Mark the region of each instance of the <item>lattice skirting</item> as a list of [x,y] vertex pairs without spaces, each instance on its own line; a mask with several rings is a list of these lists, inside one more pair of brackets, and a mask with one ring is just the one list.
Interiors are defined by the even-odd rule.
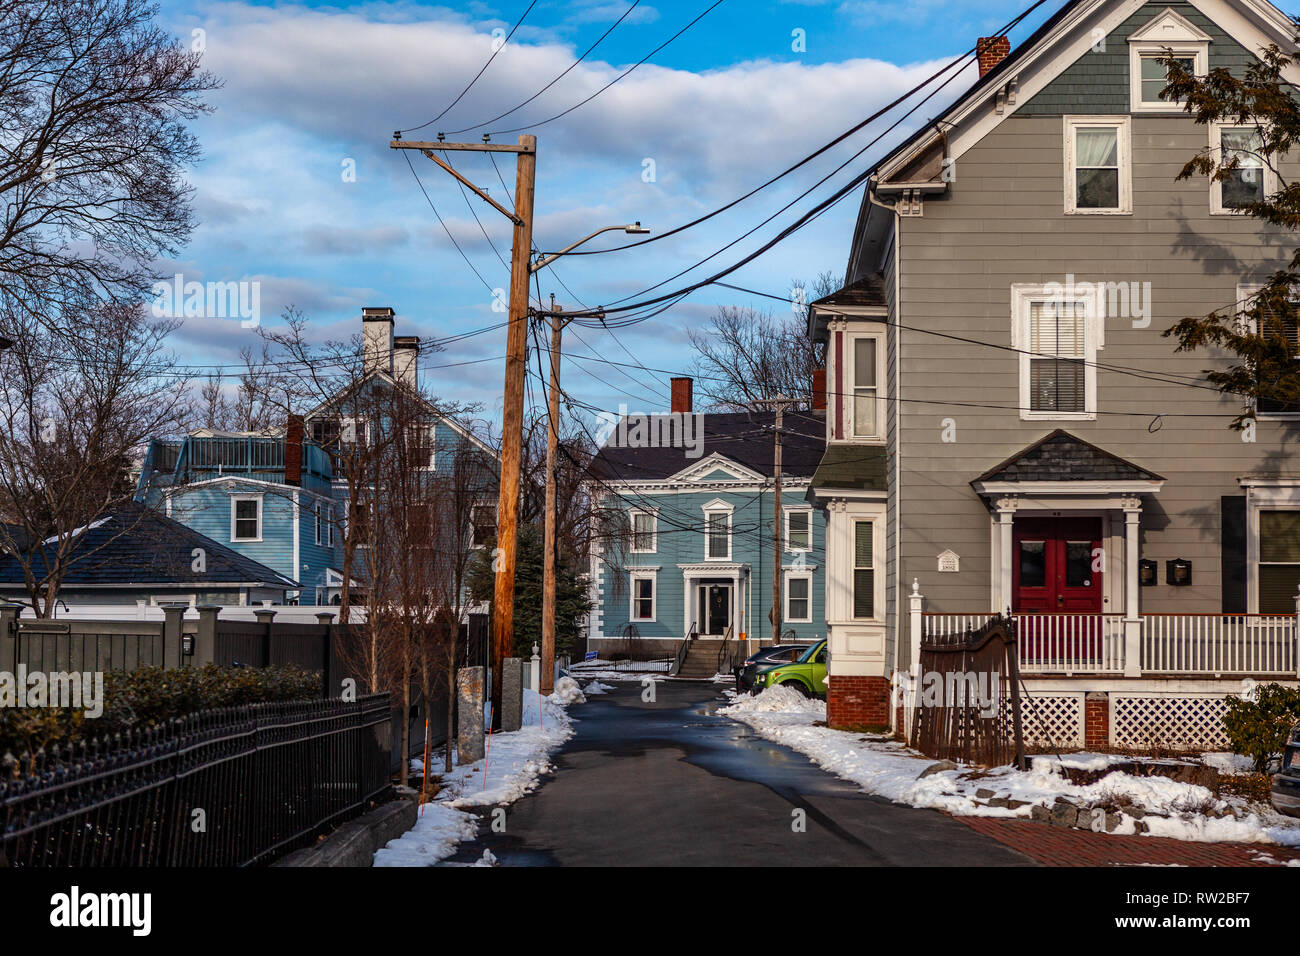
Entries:
[[[1084,746],[1084,692],[1022,695],[1022,727],[1026,751],[1078,750]],[[1006,727],[1010,730],[1012,723],[1009,700],[1003,700],[1003,715]]]
[[1110,742],[1115,748],[1186,750],[1225,750],[1228,745],[1222,719],[1227,709],[1225,694],[1175,695],[1130,694],[1115,692],[1110,694]]

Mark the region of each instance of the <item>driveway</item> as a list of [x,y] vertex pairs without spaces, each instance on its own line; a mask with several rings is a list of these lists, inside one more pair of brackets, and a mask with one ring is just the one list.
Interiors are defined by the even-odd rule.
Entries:
[[977,866],[1034,865],[1033,859],[941,813],[899,806],[861,793],[856,786],[818,769],[806,756],[756,736],[747,726],[711,713],[725,702],[718,686],[702,682],[666,681],[657,683],[655,703],[642,702],[640,684],[619,682],[611,692],[570,708],[577,733],[553,758],[555,773],[544,778],[540,789],[507,809],[504,833],[493,833],[485,820],[479,840],[464,844],[450,862],[473,862],[489,848],[502,865],[687,866],[741,865],[812,866]]

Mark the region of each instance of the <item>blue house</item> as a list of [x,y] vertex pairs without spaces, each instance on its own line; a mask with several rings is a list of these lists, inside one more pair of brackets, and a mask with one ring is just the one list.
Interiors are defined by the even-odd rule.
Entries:
[[302,585],[287,594],[290,603],[327,604],[327,579],[336,562],[336,511],[329,454],[305,438],[302,419],[292,419],[282,436],[235,434],[201,430],[179,439],[157,439],[149,444],[139,479],[136,497],[173,520]]
[[610,435],[591,465],[605,512],[624,534],[596,534],[591,573],[593,610],[589,618],[588,649],[603,653],[616,652],[628,637],[656,643],[655,655],[674,656],[683,640],[694,633],[700,640],[741,639],[755,647],[771,640],[774,561],[774,519],[781,529],[780,581],[782,636],[803,641],[826,636],[823,587],[826,516],[805,497],[825,448],[825,411],[786,412],[782,430],[782,504],[780,516],[774,515],[774,412],[693,413],[690,379],[673,380],[673,410],[667,415],[627,416],[606,424]]

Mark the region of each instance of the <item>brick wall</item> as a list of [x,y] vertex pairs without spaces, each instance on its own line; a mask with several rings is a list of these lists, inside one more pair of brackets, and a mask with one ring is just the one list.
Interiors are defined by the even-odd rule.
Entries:
[[862,725],[887,726],[890,722],[889,702],[890,682],[883,677],[853,676],[840,675],[829,677],[827,699],[827,720],[830,728]]
[[1089,692],[1085,699],[1085,750],[1108,749],[1110,744],[1109,723],[1109,698],[1106,692]]
[[1004,36],[990,38],[980,38],[977,44],[979,63],[979,73],[981,77],[985,75],[1010,54],[1010,39]]

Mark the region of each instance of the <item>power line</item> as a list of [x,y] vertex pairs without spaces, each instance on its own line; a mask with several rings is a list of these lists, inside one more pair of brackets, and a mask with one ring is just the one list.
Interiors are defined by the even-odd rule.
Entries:
[[514,107],[486,121],[461,129],[447,132],[446,135],[458,135],[494,123],[515,112],[547,91],[556,83],[575,68],[608,37],[639,4],[642,0],[635,0],[614,23],[566,69],[535,93]]
[[453,101],[434,118],[421,125],[401,130],[404,133],[422,129],[435,123],[454,107],[475,84],[487,69],[501,50],[505,48],[511,38],[536,4],[537,0],[532,0],[499,46],[495,46],[486,62],[470,82]]

